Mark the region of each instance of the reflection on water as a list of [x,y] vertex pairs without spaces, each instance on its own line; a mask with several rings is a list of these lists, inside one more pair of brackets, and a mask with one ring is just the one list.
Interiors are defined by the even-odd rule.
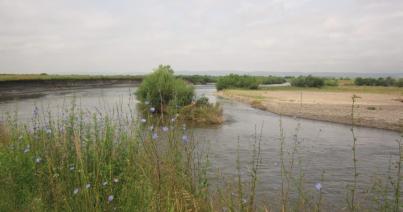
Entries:
[[[195,137],[202,142],[209,144],[209,156],[211,163],[211,173],[215,173],[218,168],[226,177],[235,175],[236,155],[239,140],[239,151],[245,177],[248,172],[246,167],[251,160],[251,151],[256,131],[262,130],[261,150],[262,154],[262,165],[259,173],[258,196],[263,197],[273,198],[272,194],[278,194],[281,183],[279,162],[280,142],[280,119],[289,149],[293,142],[297,132],[299,144],[298,153],[298,161],[302,161],[302,168],[305,178],[305,184],[306,188],[313,190],[314,184],[320,180],[322,171],[326,171],[323,185],[324,199],[338,207],[345,205],[346,185],[350,184],[353,178],[352,155],[352,136],[349,126],[325,122],[281,117],[275,114],[254,109],[246,105],[213,96],[215,90],[213,86],[197,86],[196,91],[198,95],[206,95],[212,101],[220,102],[224,109],[225,123],[217,128],[204,128],[194,129]],[[113,113],[115,105],[123,105],[123,111],[129,112],[129,108],[133,109],[136,102],[133,96],[134,88],[120,88],[90,89],[77,90],[61,93],[50,93],[46,96],[35,99],[26,99],[0,102],[1,119],[4,119],[6,112],[13,112],[17,109],[19,119],[27,121],[32,117],[32,113],[35,105],[45,110],[49,109],[55,113],[60,113],[62,108],[68,108],[73,100],[82,108],[91,112],[100,111]],[[374,176],[386,180],[389,160],[395,161],[398,157],[398,148],[396,140],[401,139],[398,133],[384,130],[365,128],[357,128],[356,135],[358,139],[357,146],[357,151],[360,193],[372,183]]]

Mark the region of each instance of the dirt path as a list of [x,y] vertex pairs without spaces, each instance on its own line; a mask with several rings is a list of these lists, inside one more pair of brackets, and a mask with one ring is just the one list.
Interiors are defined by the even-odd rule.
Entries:
[[346,124],[352,124],[351,112],[352,110],[352,95],[358,96],[354,110],[354,120],[356,125],[370,127],[399,131],[403,131],[403,95],[398,93],[390,94],[359,93],[345,92],[333,92],[325,91],[321,92],[315,91],[275,91],[259,90],[255,91],[243,90],[225,90],[217,93],[218,96],[228,98],[247,103],[256,108],[269,111],[278,114],[317,120],[327,121]]

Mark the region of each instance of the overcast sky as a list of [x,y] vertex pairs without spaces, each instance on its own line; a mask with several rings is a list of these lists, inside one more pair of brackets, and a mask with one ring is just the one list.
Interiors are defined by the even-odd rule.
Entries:
[[403,72],[403,0],[256,0],[252,1],[232,0],[146,0],[142,1],[126,0],[0,0],[0,73],[97,73],[106,74],[129,73],[134,74],[148,71],[161,64],[169,64],[176,70],[189,72],[235,70],[239,71],[326,72]]

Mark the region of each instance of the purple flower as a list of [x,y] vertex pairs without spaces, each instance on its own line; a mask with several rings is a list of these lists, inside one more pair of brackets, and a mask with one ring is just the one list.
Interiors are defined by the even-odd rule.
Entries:
[[113,195],[109,195],[108,198],[108,202],[109,202],[113,201],[114,197]]
[[187,135],[183,135],[182,137],[182,141],[185,143],[187,143],[189,140]]
[[322,187],[321,183],[320,182],[315,184],[315,189],[318,191],[320,191]]
[[146,119],[142,118],[141,121],[141,123],[146,123]]
[[155,140],[158,138],[157,132],[156,134],[155,131],[152,135],[152,139]]
[[73,192],[74,195],[78,193],[79,192],[79,188],[75,188]]
[[164,132],[166,132],[170,129],[168,127],[164,126],[163,125],[162,130]]
[[154,113],[155,112],[155,108],[153,107],[151,107],[150,110],[151,113]]

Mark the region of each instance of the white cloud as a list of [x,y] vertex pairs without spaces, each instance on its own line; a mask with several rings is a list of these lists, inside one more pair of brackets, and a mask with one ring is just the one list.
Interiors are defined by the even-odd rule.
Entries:
[[38,0],[0,0],[0,72],[20,72],[79,73],[92,72],[107,73],[147,71],[161,63],[167,63],[179,70],[227,70],[232,69],[248,71],[253,70],[284,71],[403,71],[403,3],[399,0],[378,1],[372,0],[339,1],[299,0],[256,0],[252,1],[238,0],[216,0],[194,1],[177,0],[169,1],[136,1],[122,0],[118,1]]

